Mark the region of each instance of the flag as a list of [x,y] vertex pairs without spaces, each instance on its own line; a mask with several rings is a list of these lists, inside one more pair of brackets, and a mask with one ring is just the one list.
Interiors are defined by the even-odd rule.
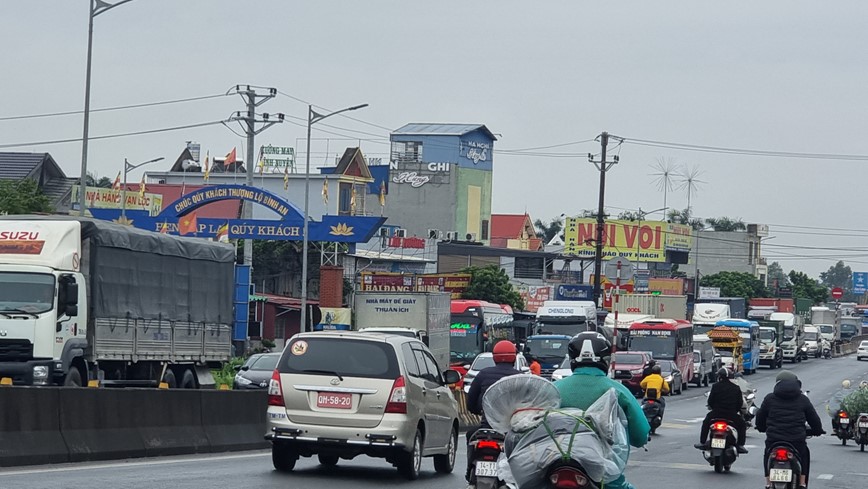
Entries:
[[386,190],[385,181],[383,180],[380,185],[379,199],[379,203],[381,207],[385,207],[385,194]]
[[355,214],[356,204],[356,190],[354,184],[351,189],[350,204],[351,214]]
[[263,149],[261,147],[259,156],[257,165],[258,165],[260,175],[262,175],[264,172],[265,165]]
[[210,152],[207,152],[204,164],[204,174],[203,178],[206,183],[209,179],[210,175],[210,171],[209,162]]
[[112,188],[114,191],[119,192],[121,188],[121,172],[119,171],[117,176],[113,183]]
[[284,190],[288,190],[289,182],[289,173],[288,168],[289,170],[289,166],[288,163],[285,167],[284,176]]
[[197,233],[198,227],[197,218],[195,212],[192,212],[187,215],[182,217],[179,222],[178,230],[180,235],[193,234]]
[[322,194],[323,201],[325,205],[328,205],[328,181],[327,179],[323,181]]
[[236,163],[236,148],[232,148],[234,149],[228,154],[227,154],[223,163],[224,167],[229,167],[231,164]]
[[140,185],[139,194],[140,199],[144,199],[144,198],[146,191],[146,185],[145,176],[143,173],[142,178]]
[[218,242],[227,243],[229,242],[228,229],[228,220],[218,228],[216,235],[216,239]]
[[168,225],[167,221],[163,223],[160,229],[160,234],[167,234],[168,232]]

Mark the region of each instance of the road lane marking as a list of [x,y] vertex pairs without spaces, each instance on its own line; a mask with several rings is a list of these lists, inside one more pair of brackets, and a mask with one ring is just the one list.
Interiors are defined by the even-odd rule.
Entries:
[[269,453],[261,450],[260,452],[234,455],[187,457],[180,457],[176,459],[145,460],[141,461],[120,460],[114,463],[102,463],[98,464],[84,463],[50,467],[42,466],[40,468],[13,470],[0,470],[0,478],[4,477],[45,473],[48,472],[66,472],[103,469],[110,468],[114,469],[121,468],[131,468],[147,466],[178,464],[195,462],[233,460],[261,457],[266,457]]
[[829,480],[833,479],[834,475],[832,474],[821,474],[817,476],[817,479],[822,480]]
[[674,419],[674,421],[679,421],[679,422],[695,424],[704,421],[705,417],[698,417],[700,418],[684,419]]
[[685,424],[667,423],[663,423],[662,422],[661,427],[667,428],[678,429],[690,429],[693,427],[692,426]]

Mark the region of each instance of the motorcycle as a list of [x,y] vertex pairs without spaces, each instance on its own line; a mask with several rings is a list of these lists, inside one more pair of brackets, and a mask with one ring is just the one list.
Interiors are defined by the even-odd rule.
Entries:
[[825,359],[830,359],[832,358],[832,354],[831,347],[827,346],[822,349],[821,357]]
[[758,409],[755,404],[756,389],[752,389],[751,391],[744,396],[744,403],[741,412],[741,414],[745,422],[747,428],[750,428],[752,425],[752,421],[755,417]]
[[471,437],[469,445],[473,447],[473,456],[470,462],[471,468],[470,484],[479,489],[495,489],[504,486],[504,482],[499,479],[497,471],[497,461],[503,449],[504,436],[494,430],[478,429]]
[[656,434],[656,430],[662,424],[663,406],[656,398],[656,389],[649,389],[646,393],[646,397],[642,399],[641,406],[642,410],[651,428],[650,433],[652,434]]
[[846,411],[839,409],[835,415],[837,419],[837,426],[834,431],[834,434],[842,441],[842,445],[847,445],[847,440],[853,438],[853,436],[850,427],[850,421],[849,416]]
[[492,429],[505,434],[502,453],[497,462],[497,476],[508,485],[525,489],[597,489],[620,477],[626,467],[629,446],[624,415],[618,406],[618,392],[612,388],[585,410],[570,408],[560,408],[560,395],[551,382],[536,376],[509,376],[498,381],[487,390],[483,398],[483,408]]
[[865,446],[868,445],[868,413],[860,413],[856,421],[856,425],[851,428],[854,442],[860,444],[860,451],[865,451]]
[[769,481],[774,489],[798,489],[801,473],[801,462],[799,458],[798,453],[793,446],[785,442],[778,442],[771,448],[767,462],[766,462],[769,469]]
[[733,463],[737,460],[738,454],[736,448],[735,449],[737,432],[726,420],[718,419],[713,419],[711,423],[709,447],[701,452],[708,463],[713,466],[716,473],[720,473],[725,471],[729,471]]

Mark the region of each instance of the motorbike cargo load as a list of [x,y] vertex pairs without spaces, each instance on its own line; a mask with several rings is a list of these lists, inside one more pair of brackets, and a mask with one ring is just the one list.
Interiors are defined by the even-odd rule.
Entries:
[[626,418],[618,403],[618,395],[616,389],[610,389],[587,409],[559,408],[561,399],[558,391],[551,382],[536,376],[510,376],[500,380],[489,388],[483,398],[483,406],[486,417],[493,429],[506,434],[504,450],[498,465],[500,479],[521,489],[542,489],[549,486],[545,471],[555,462],[572,460],[580,464],[590,478],[596,481],[607,483],[617,479],[624,471],[629,453]]

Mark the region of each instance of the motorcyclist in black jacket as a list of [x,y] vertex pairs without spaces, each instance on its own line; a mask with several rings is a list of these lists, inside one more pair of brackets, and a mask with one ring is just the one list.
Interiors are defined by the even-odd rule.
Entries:
[[699,449],[707,449],[708,436],[712,419],[726,419],[737,431],[736,451],[743,454],[748,453],[744,445],[746,441],[746,424],[741,414],[741,410],[744,403],[744,398],[741,388],[730,380],[735,377],[733,371],[727,367],[723,367],[717,373],[717,382],[713,385],[709,394],[707,403],[710,410],[701,426],[700,443],[693,446]]
[[483,411],[483,397],[488,388],[503,377],[520,374],[522,373],[514,368],[517,352],[515,345],[509,340],[501,340],[494,346],[492,353],[495,366],[482,369],[473,380],[470,387],[467,399],[468,410],[472,413],[481,416],[481,423],[479,427],[467,431],[466,436],[468,444],[467,457],[468,463],[466,478],[470,482],[471,462],[473,458],[473,447],[469,443],[476,431],[481,428],[490,428]]
[[[792,445],[798,453],[802,470],[800,481],[800,487],[805,487],[809,476],[810,462],[810,452],[806,443],[807,434],[819,436],[825,433],[823,429],[821,420],[811,402],[801,391],[801,384],[796,375],[789,371],[783,371],[776,376],[777,382],[772,393],[765,397],[757,413],[756,420],[756,427],[758,431],[766,433],[766,440],[763,464],[766,477],[766,487],[769,487],[769,469],[766,463],[771,449],[776,442],[785,441]],[[810,432],[806,432],[806,424],[810,426]]]

